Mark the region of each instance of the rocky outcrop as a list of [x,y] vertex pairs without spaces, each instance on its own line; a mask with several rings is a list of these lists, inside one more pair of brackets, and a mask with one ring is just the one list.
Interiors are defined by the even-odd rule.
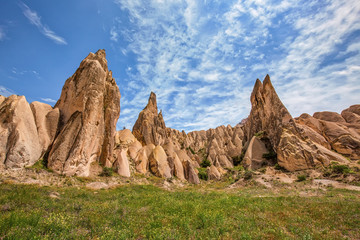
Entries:
[[252,170],[256,170],[264,166],[267,166],[268,161],[265,157],[264,159],[264,154],[268,154],[270,152],[269,151],[266,147],[265,143],[263,143],[259,137],[253,136],[251,140],[250,141],[244,156],[243,162],[246,168],[248,168]]
[[156,97],[155,93],[151,92],[148,102],[147,106],[140,112],[137,120],[133,128],[133,135],[144,145],[152,144],[157,145],[161,145],[165,143],[166,135],[166,128],[165,123],[162,116],[162,112],[158,113]]
[[288,124],[292,118],[290,114],[279,98],[270,80],[269,74],[267,75],[262,84],[259,79],[257,79],[252,93],[250,98],[252,107],[249,117],[244,126],[245,134],[245,141],[250,141],[253,136],[261,132],[265,132],[271,143],[274,148],[279,144],[282,132],[282,126]]
[[354,105],[352,106],[351,106],[347,109],[346,109],[341,112],[341,116],[345,119],[347,123],[354,124],[360,124],[360,105]]
[[326,148],[334,151],[355,160],[360,158],[360,136],[359,134],[360,126],[357,122],[357,118],[360,118],[360,117],[356,112],[358,105],[354,105],[342,112],[342,115],[332,112],[320,112],[314,113],[313,117],[307,114],[302,114],[300,117],[296,118],[296,123],[303,128],[307,129],[305,134],[314,142],[320,144]]
[[111,167],[115,161],[113,153],[116,130],[116,123],[118,119],[120,110],[120,94],[119,89],[108,68],[104,50],[99,50],[96,54],[91,53],[83,60],[73,76],[66,80],[65,84],[62,90],[61,96],[55,106],[59,108],[60,112],[60,128],[49,154],[48,161],[48,167],[58,173],[69,175],[89,176],[90,175],[92,163],[99,163],[107,167]]
[[[317,166],[327,166],[331,160],[342,162],[347,161],[341,155],[332,152],[320,145],[321,139],[318,140],[319,144],[310,140],[309,134],[306,133],[307,129],[298,126],[277,95],[268,75],[267,75],[262,83],[257,79],[251,97],[252,109],[244,127],[245,137],[245,141],[249,141],[254,135],[262,135],[269,140],[272,150],[277,154],[277,158],[279,165],[290,171],[302,170],[316,167]],[[317,122],[310,118],[311,125],[316,126],[320,126]],[[335,119],[334,114],[330,114],[332,119]],[[317,135],[315,133],[312,139],[316,139]]]
[[44,103],[38,102],[32,102],[30,105],[34,118],[37,129],[38,134],[39,142],[42,148],[42,156],[48,149],[48,148],[52,143],[55,137],[57,131],[59,120],[60,115],[58,107],[53,109],[50,105]]
[[167,160],[168,158],[163,148],[159,145],[153,149],[153,151],[149,157],[149,165],[151,173],[158,177],[171,178],[171,170],[170,168]]
[[6,98],[2,97],[0,107],[0,164],[7,168],[19,168],[33,165],[41,157],[43,146],[40,144],[35,120],[30,107],[24,96],[19,96],[13,95]]

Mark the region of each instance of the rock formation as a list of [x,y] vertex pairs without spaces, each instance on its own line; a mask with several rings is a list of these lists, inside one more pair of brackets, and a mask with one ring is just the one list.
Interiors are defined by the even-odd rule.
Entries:
[[267,75],[262,83],[257,79],[251,97],[252,109],[244,127],[245,137],[245,141],[249,141],[256,134],[263,134],[269,140],[272,149],[277,155],[279,165],[290,171],[302,170],[316,167],[317,166],[327,166],[331,161],[346,162],[347,160],[339,154],[332,152],[319,144],[315,142],[311,141],[310,134],[306,134],[306,130],[298,126],[277,95],[268,75]]
[[56,132],[59,118],[59,110],[56,108],[54,109],[49,105],[43,103],[35,102],[29,105],[24,96],[19,96],[13,95],[7,98],[0,96],[0,166],[11,168],[19,168],[32,165],[41,158],[46,151],[53,140]]
[[[314,113],[313,117],[307,114],[302,114],[300,117],[296,118],[296,122],[304,127],[312,129],[305,134],[314,142],[320,144],[326,148],[334,151],[352,159],[356,160],[360,158],[360,124],[356,122],[360,116],[357,114],[355,109],[359,108],[360,105],[355,105],[343,111],[341,115],[333,112],[318,112]],[[345,115],[345,118],[341,117]]]
[[60,174],[81,176],[98,175],[103,171],[103,167],[113,168],[120,176],[129,177],[136,171],[147,176],[151,174],[166,179],[174,177],[180,180],[195,184],[200,184],[198,173],[207,174],[210,180],[218,180],[228,171],[241,162],[247,169],[256,170],[264,166],[277,164],[289,171],[294,171],[326,166],[332,161],[348,164],[360,158],[360,105],[353,105],[339,113],[331,112],[317,112],[312,116],[304,114],[294,120],[279,98],[267,74],[263,82],[257,79],[250,99],[252,107],[250,115],[235,126],[220,126],[214,129],[195,131],[187,133],[166,127],[162,112],[158,112],[157,102],[155,93],[151,92],[147,105],[140,113],[132,131],[126,129],[116,132],[116,125],[120,112],[120,94],[119,89],[108,68],[104,49],[94,53],[90,53],[82,62],[74,74],[65,82],[60,98],[54,108],[44,103],[34,102],[29,104],[24,97],[14,95],[7,98],[0,95],[0,168],[20,168],[32,165],[43,156],[47,162],[49,168]]
[[113,154],[114,144],[114,139],[116,132],[116,123],[118,119],[120,111],[120,94],[119,89],[108,68],[104,50],[100,50],[95,54],[91,53],[83,60],[73,76],[66,81],[62,91],[61,96],[55,106],[59,108],[60,112],[60,129],[49,154],[48,161],[48,167],[58,173],[69,175],[89,176],[91,172],[91,167],[93,163],[99,163],[107,167],[111,167],[115,161]]
[[162,116],[162,112],[158,113],[156,97],[155,93],[151,92],[148,102],[147,106],[139,113],[139,116],[133,128],[133,134],[143,145],[152,144],[156,145],[160,145],[164,144],[166,136],[166,128],[165,123]]

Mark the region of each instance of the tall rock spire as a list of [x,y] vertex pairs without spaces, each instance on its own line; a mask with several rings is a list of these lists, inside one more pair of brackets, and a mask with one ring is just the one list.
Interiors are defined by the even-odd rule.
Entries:
[[108,70],[105,50],[100,50],[95,53],[91,53],[83,60],[73,76],[66,80],[60,98],[56,104],[60,111],[60,118],[61,120],[59,132],[48,155],[48,167],[56,172],[68,175],[73,175],[88,176],[91,171],[91,165],[94,163],[100,163],[105,166],[111,167],[114,161],[112,152],[114,147],[114,137],[116,133],[116,123],[119,117],[120,111],[120,94],[119,89],[112,75],[112,72]]
[[140,112],[137,120],[133,128],[133,134],[141,143],[145,145],[152,144],[157,145],[161,145],[165,143],[166,135],[166,128],[165,123],[163,119],[161,110],[159,114],[158,111],[156,97],[156,93],[151,92],[148,102],[147,106]]

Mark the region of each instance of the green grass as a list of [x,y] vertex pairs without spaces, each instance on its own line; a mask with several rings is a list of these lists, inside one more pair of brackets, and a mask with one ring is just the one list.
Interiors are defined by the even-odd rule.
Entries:
[[[282,196],[276,195],[269,191],[268,197],[260,197],[252,193],[260,189],[246,189],[232,192],[216,191],[197,186],[169,192],[151,185],[128,185],[114,189],[94,191],[80,188],[65,187],[61,188],[26,185],[0,184],[0,239],[348,239],[360,239],[360,201],[359,194],[351,191],[329,189],[324,195],[316,197]],[[60,193],[60,199],[50,198],[49,194],[54,191]]]

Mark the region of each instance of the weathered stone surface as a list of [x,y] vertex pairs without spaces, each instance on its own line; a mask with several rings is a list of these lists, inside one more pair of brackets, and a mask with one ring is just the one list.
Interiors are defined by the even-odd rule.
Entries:
[[81,63],[75,74],[66,81],[59,100],[55,106],[59,108],[60,112],[60,133],[56,138],[49,154],[48,162],[48,166],[56,172],[69,175],[89,176],[91,163],[97,161],[107,167],[111,167],[115,160],[113,156],[114,142],[116,131],[116,123],[119,116],[120,108],[120,93],[115,81],[112,77],[112,73],[108,69],[104,50],[99,50],[96,54],[90,53]]
[[148,172],[149,168],[149,157],[153,151],[156,145],[150,144],[143,147],[138,151],[137,155],[134,160],[136,170],[140,173],[145,174]]
[[200,184],[200,180],[199,179],[197,170],[194,167],[191,162],[192,161],[187,160],[182,162],[184,169],[185,177],[188,182],[194,184]]
[[[353,159],[358,159],[360,155],[360,137],[359,133],[360,125],[355,123],[348,123],[343,120],[339,120],[339,114],[334,113],[330,112],[326,112],[325,116],[321,114],[314,114],[314,116],[317,115],[319,119],[314,118],[307,114],[303,114],[295,121],[300,125],[296,125],[305,130],[305,135],[309,137],[313,142],[320,144],[325,147],[332,150],[347,156]],[[345,110],[342,112],[345,117],[347,113],[357,115],[347,110]],[[350,121],[354,120],[356,118],[350,118],[352,119],[346,118]],[[322,120],[319,118],[327,119],[332,121]],[[312,131],[307,128],[311,128],[314,132],[310,132]],[[315,132],[318,134],[313,134]]]
[[344,123],[345,121],[345,119],[339,114],[335,112],[325,111],[321,112],[315,112],[313,115],[314,118],[326,121],[333,122]]
[[[245,133],[245,140],[250,140],[256,134],[260,134],[269,139],[271,146],[277,155],[279,165],[290,171],[302,170],[315,167],[320,165],[327,166],[331,160],[338,161],[344,161],[343,157],[338,154],[332,152],[320,145],[313,143],[307,135],[305,130],[297,125],[278,97],[271,83],[268,74],[262,84],[258,79],[256,82],[251,97],[252,110],[244,127]],[[309,122],[316,132],[322,133],[322,124],[305,115],[302,120]]]
[[217,168],[213,165],[211,165],[211,166],[207,168],[207,172],[209,180],[220,180],[221,176],[221,175]]
[[129,161],[127,157],[127,153],[126,149],[118,149],[114,151],[117,155],[115,163],[114,162],[114,167],[117,172],[120,176],[129,177],[131,176],[130,172]]
[[58,107],[54,109],[49,105],[44,103],[36,102],[32,102],[30,105],[33,114],[37,129],[38,134],[39,142],[42,147],[42,155],[48,150],[48,148],[52,143],[55,137],[57,131],[59,120],[60,115]]
[[42,147],[39,142],[37,129],[33,115],[30,106],[24,96],[19,96],[13,95],[6,98],[1,98],[0,111],[0,164],[8,168],[19,168],[33,165],[41,157],[42,151]]
[[170,169],[171,169],[171,174],[175,176],[181,180],[185,180],[184,171],[182,163],[180,159],[177,154],[176,155],[175,148],[173,143],[169,138],[166,143],[163,147],[166,154]]
[[245,167],[246,167],[252,170],[256,170],[268,164],[268,160],[263,157],[263,154],[265,154],[269,152],[265,145],[259,138],[254,136],[251,140],[245,153],[244,160],[243,160]]
[[360,104],[358,105],[353,105],[346,109],[341,112],[341,116],[347,121],[345,122],[351,123],[360,124]]
[[251,96],[251,102],[252,108],[249,116],[244,126],[245,136],[245,141],[250,141],[253,136],[257,133],[264,131],[266,135],[269,139],[271,143],[274,148],[279,144],[282,132],[281,126],[288,123],[292,118],[290,114],[281,101],[276,93],[268,75],[267,75],[262,84],[259,79],[257,79]]
[[306,139],[299,137],[294,129],[290,128],[294,126],[285,126],[283,130],[280,142],[278,146],[277,153],[278,161],[279,165],[290,171],[303,170],[320,166],[328,166],[331,161],[335,161],[343,163],[348,163],[347,159],[338,154],[331,151],[320,145],[318,145]]
[[171,170],[168,163],[167,158],[167,156],[163,148],[159,145],[155,147],[152,153],[149,157],[149,161],[150,171],[155,175],[159,177],[170,178],[171,178]]
[[165,143],[166,135],[166,128],[165,123],[163,119],[161,110],[159,114],[158,111],[156,97],[155,93],[151,92],[148,102],[147,106],[140,112],[137,120],[133,128],[132,134],[144,145],[151,144],[157,145],[161,145]]

